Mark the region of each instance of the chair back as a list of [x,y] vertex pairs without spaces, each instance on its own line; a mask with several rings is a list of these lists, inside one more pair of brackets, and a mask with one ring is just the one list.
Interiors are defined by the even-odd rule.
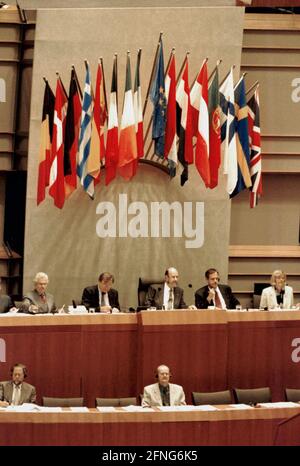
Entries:
[[84,405],[84,399],[83,397],[73,398],[65,398],[47,397],[43,397],[42,400],[42,405],[48,407],[83,407]]
[[286,400],[292,402],[299,402],[300,400],[300,389],[288,388],[285,389]]
[[230,390],[224,390],[226,391],[208,392],[192,392],[192,396],[193,404],[196,405],[201,405],[210,404],[214,405],[223,404],[231,404],[232,402],[232,398]]
[[124,397],[122,398],[96,398],[96,407],[121,407],[133,405],[135,406],[137,405],[137,401],[136,397]]
[[270,286],[270,283],[267,283],[258,282],[254,283],[254,288],[252,300],[253,302],[253,309],[258,309],[260,305],[261,296],[263,289],[264,289]]
[[261,387],[263,388],[246,389],[242,389],[234,388],[233,391],[236,404],[237,403],[249,404],[264,403],[271,402],[272,400],[271,391],[269,387]]
[[157,279],[153,278],[151,279],[139,277],[138,290],[138,305],[141,309],[145,304],[145,300],[148,290],[151,285],[160,285],[164,283],[165,282],[161,278]]

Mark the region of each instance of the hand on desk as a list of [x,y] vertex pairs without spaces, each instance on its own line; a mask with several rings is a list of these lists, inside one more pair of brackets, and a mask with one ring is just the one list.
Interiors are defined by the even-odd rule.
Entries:
[[110,313],[111,311],[111,306],[108,306],[104,305],[106,306],[101,306],[100,308],[100,312],[105,313]]
[[197,310],[197,307],[194,305],[190,305],[189,304],[188,309],[194,310]]
[[9,403],[6,401],[0,401],[0,407],[5,407],[9,406]]

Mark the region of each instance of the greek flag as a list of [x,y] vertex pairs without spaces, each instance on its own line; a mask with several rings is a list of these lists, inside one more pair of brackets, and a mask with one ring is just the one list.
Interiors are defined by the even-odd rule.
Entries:
[[93,102],[91,86],[91,80],[89,66],[87,63],[85,84],[84,87],[84,92],[82,106],[81,121],[79,139],[79,149],[77,171],[82,186],[89,196],[93,199],[94,197],[94,178],[89,174],[88,165],[88,161],[90,154],[90,150],[92,127]]

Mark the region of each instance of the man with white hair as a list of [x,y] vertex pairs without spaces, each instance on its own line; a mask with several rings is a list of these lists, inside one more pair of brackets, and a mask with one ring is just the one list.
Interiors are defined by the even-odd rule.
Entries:
[[34,285],[34,290],[27,292],[24,296],[23,301],[20,308],[20,312],[35,314],[48,313],[52,313],[57,312],[55,303],[53,295],[47,292],[46,291],[49,281],[47,274],[42,272],[38,272],[35,277],[33,281]]

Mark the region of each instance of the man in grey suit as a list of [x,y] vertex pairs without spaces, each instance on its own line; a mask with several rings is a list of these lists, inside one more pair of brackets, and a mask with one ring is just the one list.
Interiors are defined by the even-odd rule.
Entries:
[[38,272],[33,280],[34,284],[34,290],[27,292],[24,296],[23,301],[20,307],[19,311],[32,314],[53,313],[58,312],[54,301],[54,297],[50,293],[46,292],[47,287],[49,282],[48,275],[42,272]]
[[185,309],[188,307],[191,309],[195,309],[195,305],[187,306],[184,300],[184,293],[183,289],[177,286],[178,280],[178,271],[173,267],[169,267],[165,272],[165,281],[163,285],[150,285],[145,300],[145,307],[148,308],[155,307],[158,309],[163,309],[167,310],[176,309]]
[[16,405],[20,405],[24,403],[36,403],[36,391],[35,387],[23,381],[27,376],[27,370],[25,365],[20,363],[16,363],[11,369],[12,380],[8,381],[0,382],[0,406]]
[[159,381],[157,383],[144,387],[144,390],[142,403],[142,407],[163,406],[172,406],[185,405],[185,395],[182,386],[175,384],[169,383],[170,378],[171,376],[169,367],[165,365],[159,365],[156,371],[156,377]]

